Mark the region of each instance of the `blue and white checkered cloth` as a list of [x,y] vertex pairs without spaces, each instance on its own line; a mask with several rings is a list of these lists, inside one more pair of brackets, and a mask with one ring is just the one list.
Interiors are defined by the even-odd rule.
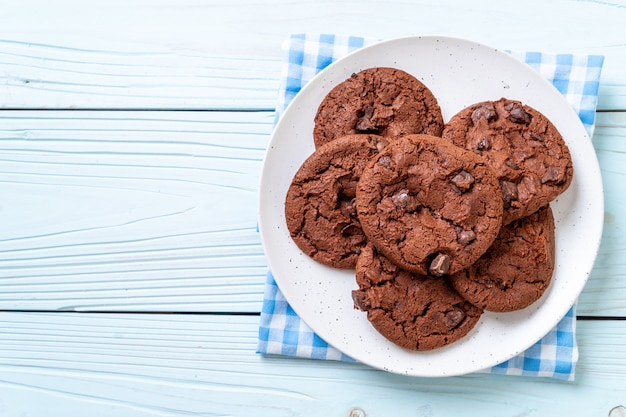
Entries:
[[[317,359],[350,361],[354,360],[328,344],[313,332],[310,327],[299,318],[286,300],[269,271],[267,278],[260,320],[259,337],[257,352],[263,354],[272,354]],[[594,129],[600,75],[604,56],[594,55],[554,54],[534,52],[507,52],[529,65],[550,81],[564,96],[578,114],[590,137]],[[299,34],[291,36],[285,43],[286,59],[280,85],[276,114],[277,121],[288,104],[306,83],[320,71],[334,61],[357,49],[377,41],[352,36]],[[539,341],[524,352],[505,362],[479,372],[497,374],[550,377],[570,381],[574,379],[578,350],[575,334],[576,326],[575,305],[558,324]]]

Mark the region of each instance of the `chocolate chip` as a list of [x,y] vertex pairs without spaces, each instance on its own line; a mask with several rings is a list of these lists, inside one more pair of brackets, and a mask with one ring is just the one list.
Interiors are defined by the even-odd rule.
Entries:
[[383,106],[375,106],[374,114],[371,119],[374,124],[379,126],[381,125],[385,125],[389,123],[393,120],[394,111],[392,107],[391,108],[391,103],[385,104],[383,102]]
[[333,233],[336,234],[342,234],[343,236],[343,231],[348,228],[352,225],[352,223],[348,221],[340,221],[336,223],[335,223],[333,227]]
[[445,313],[445,324],[451,329],[457,327],[464,319],[466,315],[464,311],[458,308],[454,308],[454,309],[450,311]]
[[519,170],[520,168],[520,166],[514,161],[510,158],[508,158],[505,160],[505,164],[510,168],[515,170]]
[[529,114],[525,112],[523,108],[520,104],[515,102],[511,102],[504,107],[509,113],[508,119],[513,122],[519,124],[528,124],[531,118]]
[[355,235],[362,234],[362,231],[360,227],[355,224],[351,223],[347,224],[345,224],[341,230],[341,234],[344,236],[351,236]]
[[399,151],[401,152],[396,152],[391,156],[393,161],[398,165],[401,166],[405,163],[406,157],[407,156],[405,152]]
[[342,215],[346,216],[347,217],[356,217],[357,213],[356,212],[356,200],[355,198],[347,199],[344,198],[339,200],[339,209]]
[[354,304],[354,308],[362,311],[366,311],[370,309],[371,305],[371,304],[367,298],[367,295],[361,291],[356,290],[352,290],[352,297]]
[[456,176],[452,178],[452,182],[461,192],[469,190],[474,182],[474,177],[469,173],[462,169]]
[[377,132],[378,130],[377,126],[374,125],[371,120],[374,113],[374,109],[372,106],[366,105],[363,109],[359,114],[359,118],[357,122],[355,127],[357,131],[362,132]]
[[451,259],[449,255],[443,253],[439,253],[433,260],[430,265],[429,270],[432,275],[436,276],[440,276],[445,275],[448,271],[450,267],[451,263]]
[[379,139],[381,138],[378,139],[377,138],[375,143],[377,151],[380,152],[387,146],[389,142],[383,139]]
[[384,167],[387,168],[391,167],[391,157],[386,155],[382,155],[378,160],[378,164],[379,164]]
[[341,221],[334,225],[333,230],[334,234],[340,235],[348,240],[351,247],[358,252],[358,248],[359,248],[365,245],[367,240],[360,226],[356,224],[349,222]]
[[458,235],[457,240],[459,244],[466,246],[470,243],[476,239],[476,235],[474,231],[470,230],[463,230],[458,233]]
[[495,109],[491,103],[484,103],[478,107],[473,111],[471,115],[471,119],[475,126],[481,118],[485,118],[489,122],[497,119],[497,113]]
[[542,183],[553,182],[557,182],[558,179],[559,181],[559,172],[557,168],[553,166],[549,166],[541,181]]
[[478,150],[487,150],[491,149],[491,143],[488,137],[483,137],[478,144],[477,147]]
[[417,208],[417,203],[414,197],[409,194],[408,190],[402,189],[390,197],[395,206],[410,213],[415,211]]
[[518,200],[518,191],[517,186],[515,183],[507,181],[501,181],[501,188],[505,205],[505,207],[509,208],[511,201]]
[[344,175],[338,178],[337,177],[338,189],[338,193],[344,196],[352,198],[356,195],[356,191],[357,181],[353,179],[351,175]]

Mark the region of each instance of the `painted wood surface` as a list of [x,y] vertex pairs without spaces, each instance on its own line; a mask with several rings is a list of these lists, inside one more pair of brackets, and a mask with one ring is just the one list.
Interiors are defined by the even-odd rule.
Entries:
[[196,315],[141,315],[62,313],[46,314],[7,313],[0,316],[0,334],[3,344],[0,354],[0,415],[50,416],[50,410],[64,410],[63,415],[140,417],[149,416],[291,416],[384,417],[392,415],[493,417],[536,416],[608,416],[611,409],[624,401],[624,375],[626,371],[626,350],[620,348],[626,343],[626,321],[579,322],[579,338],[581,357],[577,382],[565,383],[542,378],[508,377],[479,374],[448,378],[415,378],[386,373],[358,364],[298,359],[266,357],[255,354],[257,317]]
[[0,226],[0,309],[43,310],[186,311],[259,311],[267,269],[257,229],[257,189],[262,160],[272,126],[273,112],[234,113],[230,112],[9,111],[0,113],[0,197],[4,221]]
[[281,44],[288,34],[306,32],[344,33],[380,39],[411,35],[431,34],[464,37],[502,49],[604,54],[607,58],[602,77],[600,109],[626,109],[626,82],[623,77],[626,58],[623,24],[626,19],[626,5],[623,1],[529,0],[519,4],[478,0],[468,3],[455,0],[432,0],[412,2],[356,1],[300,1],[278,0],[251,2],[247,0],[216,1],[196,0],[115,0],[106,2],[67,0],[54,1],[54,9],[47,0],[3,1],[0,16],[0,80],[3,90],[0,108],[68,108],[273,109],[280,68]]
[[[625,1],[528,0],[521,5],[510,2],[435,0],[412,2],[366,0],[362,1],[114,0],[104,2],[69,0],[21,0],[0,4],[0,280],[0,416],[310,416],[574,416],[625,416],[626,399],[626,231],[624,184],[626,173],[626,27]],[[263,155],[271,132],[282,57],[281,44],[288,34],[299,32],[346,33],[380,39],[417,34],[435,34],[464,37],[505,49],[605,54],[594,146],[601,166],[605,190],[605,227],[598,260],[578,304],[580,357],[576,382],[477,374],[449,379],[408,378],[377,371],[362,365],[260,356],[254,353],[266,264],[256,227],[256,192]]]

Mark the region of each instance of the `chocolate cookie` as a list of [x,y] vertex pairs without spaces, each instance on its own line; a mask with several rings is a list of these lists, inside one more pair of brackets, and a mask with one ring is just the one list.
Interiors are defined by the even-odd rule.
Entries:
[[483,311],[474,306],[459,295],[445,279],[413,274],[398,267],[374,249],[373,245],[369,244],[363,248],[356,265],[356,277],[359,289],[352,292],[355,307],[367,313],[367,318],[378,332],[394,343],[408,349],[421,351],[434,349],[454,342],[465,336],[476,325]]
[[315,124],[313,134],[316,147],[347,134],[364,133],[376,134],[387,137],[394,137],[407,134],[422,133],[440,136],[443,128],[442,113],[435,97],[427,87],[413,76],[399,69],[380,67],[367,69],[354,74],[348,79],[334,87],[321,102],[314,120]]
[[503,98],[497,101],[487,101],[475,104],[464,109],[451,118],[444,128],[443,137],[449,139],[456,145],[472,151],[484,157],[496,173],[500,182],[505,205],[504,224],[531,214],[554,199],[569,187],[573,174],[573,167],[570,153],[567,145],[555,126],[540,112],[518,101]]
[[427,135],[408,135],[394,140],[381,152],[373,158],[363,172],[357,186],[356,207],[363,230],[379,251],[403,268],[416,273],[440,276],[457,272],[471,265],[487,250],[497,235],[502,223],[502,196],[496,176],[480,156],[453,145],[448,141]]
[[287,226],[294,241],[302,251],[317,261],[332,267],[345,269],[354,268],[361,247],[367,242],[356,214],[355,203],[356,184],[368,160],[387,145],[387,141],[379,135],[349,135],[336,140],[315,150],[301,166],[295,175],[288,190],[285,201],[285,213]]
[[497,312],[505,312],[517,310],[527,307],[539,299],[549,285],[554,271],[555,230],[553,215],[549,206],[544,206],[532,215],[516,220],[502,228],[494,243],[478,261],[467,269],[450,276],[449,280],[456,290],[466,299],[475,305],[485,310]]

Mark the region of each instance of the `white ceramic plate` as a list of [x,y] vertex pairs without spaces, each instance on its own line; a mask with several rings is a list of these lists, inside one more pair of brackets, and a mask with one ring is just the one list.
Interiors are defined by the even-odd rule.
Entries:
[[[294,310],[324,340],[356,360],[387,371],[416,376],[447,376],[464,374],[488,368],[513,357],[531,346],[557,324],[575,302],[587,280],[597,253],[603,225],[603,192],[599,167],[590,139],[578,117],[560,93],[534,70],[505,53],[471,41],[446,37],[425,36],[394,39],[363,48],[332,64],[321,72],[300,91],[283,114],[272,135],[261,175],[259,205],[259,229],[269,265],[279,287]],[[300,251],[289,236],[284,217],[284,199],[293,176],[302,163],[314,150],[312,135],[315,114],[319,104],[329,90],[355,72],[375,66],[395,67],[411,73],[429,87],[440,103],[445,121],[461,109],[476,102],[504,97],[520,100],[545,114],[558,128],[570,147],[575,173],[570,188],[552,203],[556,224],[556,269],[551,285],[540,300],[524,310],[510,313],[485,313],[474,329],[463,339],[440,349],[424,352],[409,351],[395,345],[376,332],[367,320],[365,313],[354,309],[350,291],[356,288],[354,272],[328,268],[312,260]]]

